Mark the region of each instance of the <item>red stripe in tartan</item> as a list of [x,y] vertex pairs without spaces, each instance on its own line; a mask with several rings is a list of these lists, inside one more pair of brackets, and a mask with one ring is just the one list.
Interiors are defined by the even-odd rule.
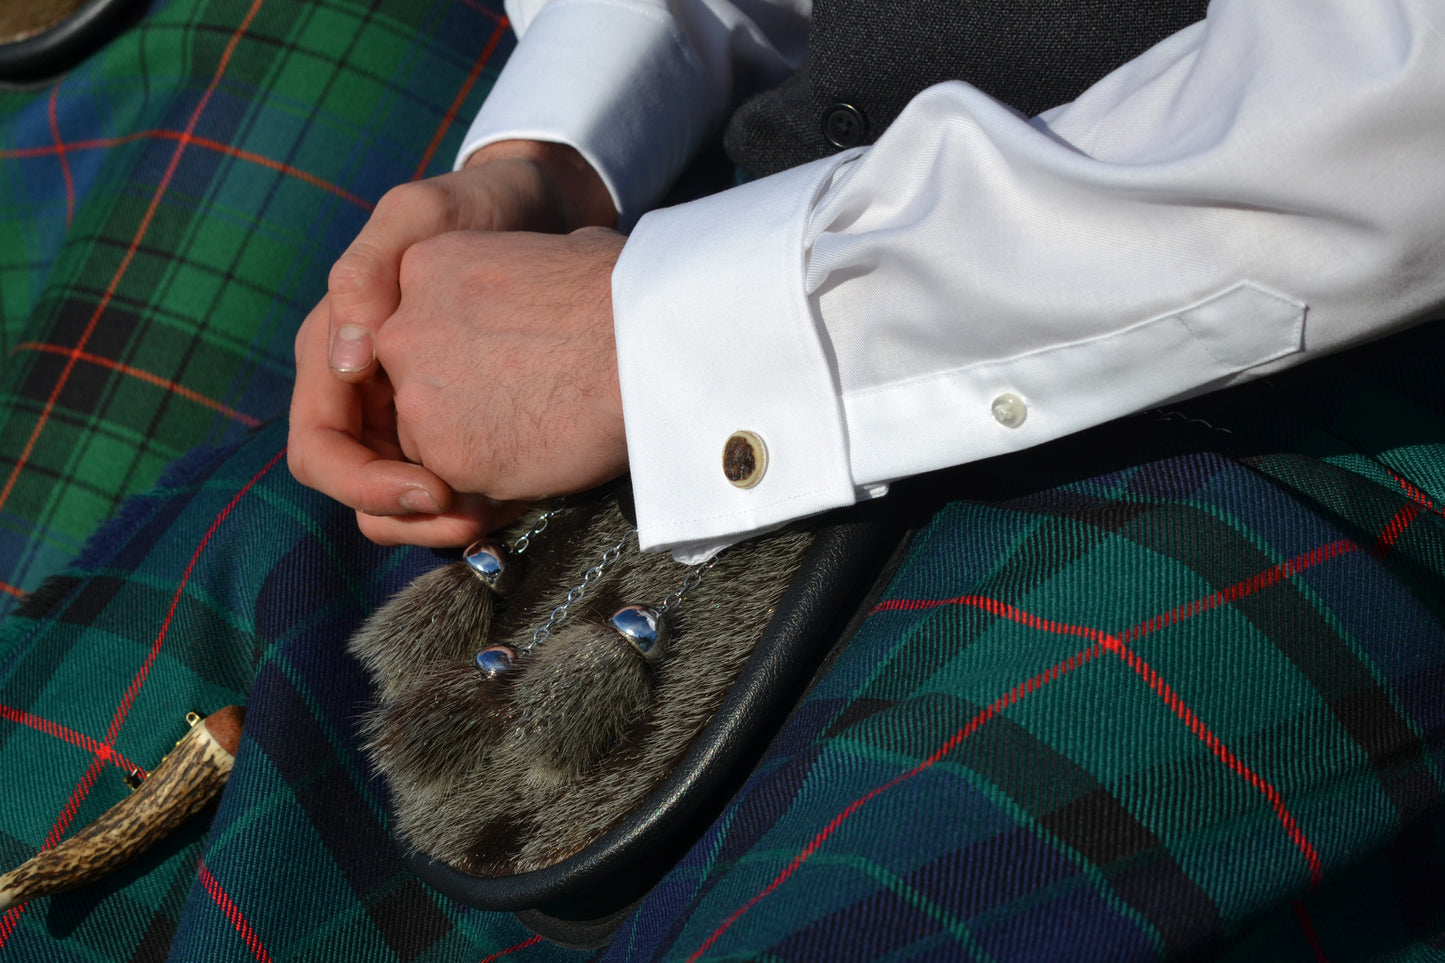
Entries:
[[[104,747],[111,748],[132,703],[152,667],[168,631],[186,584],[194,569],[201,554],[221,524],[250,489],[285,456],[284,447],[234,495],[213,521],[188,562],[157,637],[141,667],[124,694],[106,734]],[[52,828],[41,849],[49,849],[58,843],[93,784],[103,764],[97,754],[75,788]],[[4,947],[27,903],[11,909],[0,921],[0,950]],[[252,14],[262,1],[258,0]]]
[[424,174],[464,101],[492,55],[497,44],[509,26],[509,22],[504,16],[499,22],[469,74],[459,89],[412,176],[412,181],[421,178]]
[[59,131],[56,106],[60,84],[56,84],[48,98],[47,109],[50,128],[57,150],[57,155],[61,168],[65,185],[66,197],[66,227],[68,232],[72,224],[75,204],[74,185],[64,143]]
[[20,456],[0,492],[0,508],[6,503],[20,473],[26,465],[77,360],[78,353],[82,352],[131,263],[168,188],[186,148],[190,144],[193,132],[219,83],[240,40],[251,24],[264,0],[254,0],[250,8],[223,51],[213,78],[194,109],[153,197],[119,266],[59,378]]
[[[80,799],[84,798],[99,772],[99,757],[95,757],[72,794],[71,800],[62,812],[61,817],[67,825],[73,816],[75,808],[79,805],[75,793],[81,793]],[[20,917],[31,903],[26,902],[12,907],[0,920],[0,949],[3,949],[18,923]],[[56,844],[48,838],[41,850],[52,848]]]
[[1192,601],[1146,621],[1126,631],[1122,639],[1127,643],[1148,634],[1270,587],[1293,575],[1339,556],[1358,550],[1359,545],[1343,539],[1311,550],[1297,557],[1278,564],[1251,577],[1204,598]]
[[1431,500],[1427,498],[1423,492],[1403,477],[1391,471],[1391,474],[1410,498],[1425,508],[1436,514],[1445,515],[1445,512],[1435,506]]
[[1389,522],[1377,541],[1372,553],[1376,558],[1382,558],[1415,519],[1424,512],[1425,508],[1416,503],[1412,502],[1404,505]]
[[1311,885],[1318,885],[1321,879],[1321,867],[1318,853],[1301,829],[1276,788],[1256,773],[1232,752],[1183,701],[1144,660],[1115,639],[1118,649],[1113,649],[1155,692],[1166,704],[1213,753],[1218,759],[1262,794],[1270,804],[1287,834],[1305,858],[1310,871]]
[[163,129],[134,132],[116,137],[87,139],[53,147],[22,148],[0,151],[0,159],[18,159],[94,149],[105,149],[147,139],[180,141],[196,147],[221,153],[234,158],[259,165],[297,179],[333,194],[369,212],[374,208],[373,204],[357,195],[308,172],[268,157],[208,138],[195,136],[188,133]]
[[[874,798],[921,773],[948,755],[964,740],[1001,712],[1036,690],[1091,661],[1103,653],[1105,647],[1098,642],[1036,676],[1016,686],[978,714],[939,747],[934,753],[911,769],[856,799],[834,817],[772,881],[720,924],[687,960],[692,963],[702,956],[730,926],[775,890],[801,867],[843,823]],[[1090,636],[1094,630],[1071,626],[1059,626],[1069,634]],[[872,611],[903,609],[907,606],[879,606]],[[1005,609],[1011,608],[1002,603],[980,600]],[[919,607],[933,607],[925,603]]]
[[104,367],[141,380],[210,409],[250,427],[259,427],[261,420],[237,411],[217,401],[175,382],[152,373],[90,352],[77,351],[57,345],[34,342],[25,342],[17,345],[12,352],[33,351],[64,355],[74,355],[78,360]]
[[84,734],[52,721],[8,705],[0,704],[0,718],[26,726],[76,746],[90,753],[99,760],[112,762],[128,774],[140,773],[144,775],[146,771],[132,762],[112,747],[103,744]]
[[1329,959],[1319,941],[1311,919],[1305,906],[1300,900],[1292,900],[1292,906],[1299,921],[1307,942],[1316,960],[1320,963],[1329,963]]
[[[917,612],[954,604],[974,607],[1037,630],[1092,639],[1094,644],[1016,687],[978,715],[918,765],[857,799],[838,813],[770,883],[724,920],[687,960],[691,963],[705,953],[730,926],[787,880],[848,819],[872,799],[929,768],[1004,709],[1109,650],[1121,657],[1193,732],[1228,767],[1266,797],[1290,839],[1302,853],[1309,867],[1312,887],[1321,881],[1320,856],[1299,826],[1277,790],[1230,751],[1144,660],[1132,651],[1122,639],[1093,628],[1062,623],[1034,615],[998,600],[975,595],[939,600],[891,599],[877,604],[869,614],[898,611]],[[1277,583],[1283,578],[1357,549],[1354,544],[1343,540],[1310,551],[1208,597],[1187,604],[1130,629],[1126,637],[1134,639]]]
[[534,935],[534,936],[520,943],[491,955],[481,960],[480,963],[492,963],[496,960],[540,943],[543,940],[541,936]]
[[492,9],[485,6],[475,0],[462,0],[462,4],[472,10],[483,14],[495,20],[503,20],[503,18]]
[[217,530],[238,503],[260,479],[279,463],[286,453],[284,447],[235,494],[214,520],[191,557],[174,594],[167,614],[146,659],[124,695],[106,735],[106,743],[110,744],[118,733],[132,702],[142,686],[161,648],[178,607],[186,585],[194,570],[202,553]]
[[198,874],[200,882],[225,916],[228,918],[259,963],[271,963],[271,958],[255,931],[238,908],[202,861],[198,866]]
[[0,581],[0,590],[17,598],[26,598],[28,593],[23,590]]
[[[1321,867],[1318,853],[1303,832],[1276,788],[1256,773],[1230,750],[1143,659],[1131,650],[1123,639],[1096,629],[1059,623],[1024,612],[997,600],[974,596],[967,596],[949,600],[918,602],[899,600],[881,603],[872,611],[915,610],[947,605],[970,605],[1041,631],[1088,637],[1120,657],[1225,765],[1265,796],[1287,834],[1303,855],[1309,867],[1312,886],[1321,880]],[[1354,549],[1350,542],[1338,542],[1312,551],[1204,599],[1186,605],[1134,628],[1125,637],[1136,638],[1217,606],[1225,599],[1233,600],[1279,582],[1283,572],[1294,573]]]

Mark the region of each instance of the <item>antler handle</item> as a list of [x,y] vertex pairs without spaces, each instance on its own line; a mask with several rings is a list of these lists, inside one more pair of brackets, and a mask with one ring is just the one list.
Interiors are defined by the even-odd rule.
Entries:
[[219,794],[231,770],[240,738],[243,708],[229,705],[195,724],[153,772],[133,792],[72,837],[37,855],[0,878],[0,912],[29,900],[75,888],[102,877],[151,847]]

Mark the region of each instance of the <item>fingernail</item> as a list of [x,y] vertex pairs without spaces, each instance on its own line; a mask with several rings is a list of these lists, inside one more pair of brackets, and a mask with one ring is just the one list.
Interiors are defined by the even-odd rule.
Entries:
[[402,494],[399,499],[401,506],[409,512],[423,514],[440,514],[442,511],[441,507],[433,497],[425,489],[412,489]]
[[330,350],[329,362],[332,369],[342,372],[351,372],[363,370],[373,362],[373,352],[371,334],[369,330],[363,326],[345,323],[337,328]]

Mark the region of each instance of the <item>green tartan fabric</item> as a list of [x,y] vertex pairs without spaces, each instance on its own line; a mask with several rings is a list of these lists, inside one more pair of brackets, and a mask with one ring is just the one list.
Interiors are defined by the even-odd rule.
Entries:
[[0,863],[15,864],[90,820],[127,794],[121,777],[136,766],[151,769],[185,729],[184,713],[246,703],[246,732],[231,781],[214,818],[195,819],[174,839],[100,885],[18,907],[0,918],[0,960],[475,960],[530,937],[513,921],[510,934],[430,892],[405,870],[382,825],[383,792],[356,749],[353,729],[369,695],[358,669],[343,653],[345,634],[364,613],[437,558],[430,553],[383,550],[358,538],[348,512],[294,483],[284,467],[285,424],[278,422],[244,440],[234,451],[197,453],[171,470],[155,491],[131,500],[69,572],[53,578],[0,628],[0,770],[16,789],[0,817]]
[[326,273],[387,187],[448,168],[463,134],[513,41],[497,0],[156,0],[143,20],[68,75],[36,89],[0,92],[0,438],[0,615],[72,558],[121,497],[150,488],[166,465],[198,444],[219,444],[285,412],[292,373],[291,345],[299,321],[324,292]]
[[748,780],[709,830],[596,955],[566,950],[530,934],[512,916],[462,909],[418,883],[402,867],[385,833],[385,793],[358,753],[355,721],[370,699],[361,670],[342,653],[345,636],[377,601],[442,558],[428,551],[383,550],[360,539],[347,512],[295,484],[282,467],[284,425],[267,426],[232,449],[192,456],[102,532],[78,563],[34,595],[0,632],[0,767],[16,801],[0,812],[0,859],[17,862],[120,799],[127,767],[152,766],[182,729],[181,714],[245,700],[248,728],[220,807],[153,855],[96,887],[38,901],[0,916],[0,960],[208,960],[952,960],[1439,960],[1445,951],[1445,513],[1445,386],[1435,374],[1445,346],[1445,323],[1177,411],[1143,415],[1039,450],[928,479],[903,492],[923,522],[903,562],[855,635],[840,646]]
[[638,910],[625,937],[648,952],[613,945],[604,959],[1438,960],[1445,956],[1445,630],[1445,547],[1440,324],[1387,343],[1173,412],[1150,414],[933,482],[955,498],[931,517],[870,617],[828,668],[754,774],[706,836]]
[[[596,955],[566,950],[530,934],[512,916],[468,910],[427,889],[404,869],[386,833],[385,792],[357,749],[356,721],[371,697],[342,643],[364,614],[440,556],[366,544],[346,511],[294,483],[283,453],[291,332],[324,286],[325,271],[386,186],[443,167],[505,50],[495,4],[172,0],[57,85],[0,95],[0,328],[7,363],[0,373],[0,579],[15,610],[0,627],[0,866],[54,844],[125,795],[124,773],[154,766],[184,729],[184,713],[245,702],[248,723],[233,777],[216,809],[108,881],[0,914],[0,960],[393,960],[980,959],[1440,960],[1445,957],[1445,382],[1445,325],[1436,324],[1265,383],[1122,422],[1028,453],[898,487],[922,528],[858,633],[841,645],[727,810]],[[85,538],[126,493],[138,491],[94,538]]]

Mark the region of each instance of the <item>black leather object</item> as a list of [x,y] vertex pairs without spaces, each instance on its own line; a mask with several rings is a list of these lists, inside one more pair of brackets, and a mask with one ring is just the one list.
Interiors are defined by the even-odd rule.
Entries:
[[[18,41],[0,44],[0,81],[19,83],[33,83],[60,75],[73,67],[127,27],[148,5],[142,0],[88,0],[69,16],[46,31]],[[7,3],[15,0],[0,0]]]
[[893,510],[893,499],[880,499],[836,513],[820,529],[773,618],[725,700],[676,769],[632,814],[576,855],[546,869],[504,877],[473,877],[416,852],[406,855],[407,863],[422,880],[458,902],[484,910],[528,911],[520,917],[535,930],[569,945],[601,945],[623,916],[619,913],[654,886],[706,829],[746,777],[838,639],[846,638],[901,553],[903,529]]

